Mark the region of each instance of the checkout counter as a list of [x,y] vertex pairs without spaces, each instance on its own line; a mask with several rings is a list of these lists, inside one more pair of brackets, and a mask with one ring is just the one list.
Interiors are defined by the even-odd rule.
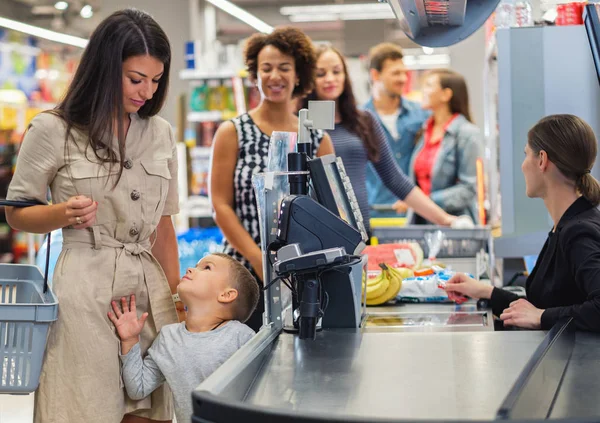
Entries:
[[[284,171],[255,177],[264,255],[264,273],[267,279],[265,324],[258,334],[193,391],[194,423],[284,423],[333,423],[467,422],[511,421],[534,422],[550,419],[559,422],[600,422],[600,335],[576,332],[571,319],[558,322],[550,331],[494,330],[493,315],[483,304],[391,304],[367,309],[361,296],[362,272],[366,261],[359,258],[366,238],[342,164],[331,158],[320,158]],[[499,1],[463,0],[448,2],[431,2],[419,0],[387,0],[407,35],[418,44],[434,47],[447,46],[464,39],[483,25]],[[447,230],[448,255],[454,258],[474,248],[486,250],[489,269],[494,269],[494,245],[488,228],[476,228],[469,233]],[[374,231],[381,242],[405,239],[422,239],[423,226],[402,228],[379,228]],[[303,139],[302,111],[298,141]],[[313,196],[306,195],[309,177]],[[291,285],[294,295],[284,285]]]
[[[362,273],[366,260],[359,258],[367,236],[340,161],[328,156],[308,161],[309,171],[298,170],[256,176],[265,256],[266,300],[265,325],[256,336],[199,386],[193,394],[194,423],[259,422],[378,422],[441,421],[543,420],[549,417],[569,421],[600,421],[600,404],[596,399],[600,386],[600,368],[594,362],[594,357],[600,357],[600,338],[594,335],[576,334],[570,321],[563,321],[549,332],[512,330],[494,331],[492,312],[471,301],[463,304],[399,304],[365,308],[361,292]],[[311,180],[312,196],[307,195],[308,180],[301,181],[300,188],[293,188],[299,174]],[[414,237],[421,228],[410,228],[390,235]],[[479,243],[488,243],[486,228],[477,228]],[[308,287],[313,283],[324,288],[315,294]],[[284,281],[296,292],[291,299]],[[290,185],[297,194],[289,195]]]

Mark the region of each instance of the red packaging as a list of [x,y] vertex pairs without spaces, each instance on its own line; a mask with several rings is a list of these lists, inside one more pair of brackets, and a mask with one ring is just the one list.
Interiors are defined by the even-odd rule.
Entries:
[[555,21],[555,25],[558,26],[564,26],[565,24],[565,4],[561,4],[557,6],[557,16]]
[[583,25],[583,13],[584,3],[578,2],[572,2],[570,3],[562,4],[557,6],[557,14],[556,25],[560,26],[575,25]]

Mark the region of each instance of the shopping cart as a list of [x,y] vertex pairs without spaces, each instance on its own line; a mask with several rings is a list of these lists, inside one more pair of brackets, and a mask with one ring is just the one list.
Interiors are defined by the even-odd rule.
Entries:
[[[34,392],[38,386],[49,326],[58,317],[58,300],[48,285],[48,277],[50,242],[49,234],[45,274],[44,276],[37,266],[16,264],[0,264],[0,394],[28,394]],[[39,204],[35,202],[0,200],[0,206],[26,207]]]

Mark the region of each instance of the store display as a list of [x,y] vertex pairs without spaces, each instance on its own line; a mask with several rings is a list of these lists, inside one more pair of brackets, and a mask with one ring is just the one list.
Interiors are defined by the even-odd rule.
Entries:
[[199,86],[195,87],[192,91],[190,98],[190,109],[194,111],[207,111],[208,109],[209,87],[204,82]]
[[210,168],[210,149],[203,147],[197,147],[190,149],[191,163],[191,172],[189,185],[190,189],[190,195],[199,196],[208,196],[209,192],[208,184]]
[[555,24],[558,26],[581,25],[583,24],[583,11],[585,4],[584,2],[568,2],[570,3],[559,4],[556,9],[557,13]]

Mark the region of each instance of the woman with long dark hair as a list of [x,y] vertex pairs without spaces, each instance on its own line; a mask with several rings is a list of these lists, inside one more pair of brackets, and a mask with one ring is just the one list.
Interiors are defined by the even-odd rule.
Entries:
[[[119,341],[107,316],[112,301],[134,294],[140,313],[151,313],[140,337],[140,347],[146,350],[164,325],[178,322],[178,315],[172,298],[180,278],[175,231],[170,217],[178,211],[176,145],[170,125],[156,115],[163,106],[168,86],[171,57],[169,40],[156,21],[144,12],[129,9],[117,12],[104,20],[93,33],[65,97],[56,108],[33,119],[23,141],[7,198],[13,200],[35,200],[41,204],[23,209],[7,208],[7,220],[13,228],[34,233],[43,233],[62,228],[64,243],[53,277],[53,289],[59,299],[60,309],[58,320],[51,327],[39,388],[35,396],[35,423],[92,422],[102,423],[170,421],[173,413],[169,388],[159,388],[149,398],[139,401],[128,400],[120,378]],[[52,198],[52,205],[47,200],[48,188]]]
[[542,199],[554,224],[526,284],[527,299],[519,298],[516,294],[478,282],[463,274],[457,275],[446,284],[446,290],[452,299],[459,295],[490,300],[494,315],[499,317],[505,325],[523,328],[548,330],[562,318],[572,318],[578,330],[600,332],[600,210],[600,184],[591,174],[597,155],[597,139],[591,127],[581,119],[572,115],[553,115],[542,119],[530,130],[524,152],[525,156],[522,166],[528,197]]
[[[473,221],[478,222],[476,198],[476,163],[481,154],[483,143],[481,132],[472,122],[469,109],[469,100],[466,82],[461,74],[445,69],[430,71],[424,79],[422,108],[432,111],[432,116],[426,121],[413,153],[409,170],[409,176],[433,201],[448,213],[469,216]],[[431,220],[414,209],[417,216],[408,215],[414,223],[425,223]]]
[[400,169],[387,142],[384,131],[379,122],[367,111],[362,111],[357,108],[351,82],[347,72],[347,66],[341,53],[331,46],[322,46],[317,49],[317,71],[315,89],[305,100],[305,108],[310,100],[330,100],[336,102],[336,125],[334,131],[329,131],[337,157],[341,157],[357,198],[366,228],[369,229],[369,206],[367,197],[366,176],[367,164],[372,165],[388,189],[412,207],[439,225],[449,225],[456,219],[436,205],[415,186]]

